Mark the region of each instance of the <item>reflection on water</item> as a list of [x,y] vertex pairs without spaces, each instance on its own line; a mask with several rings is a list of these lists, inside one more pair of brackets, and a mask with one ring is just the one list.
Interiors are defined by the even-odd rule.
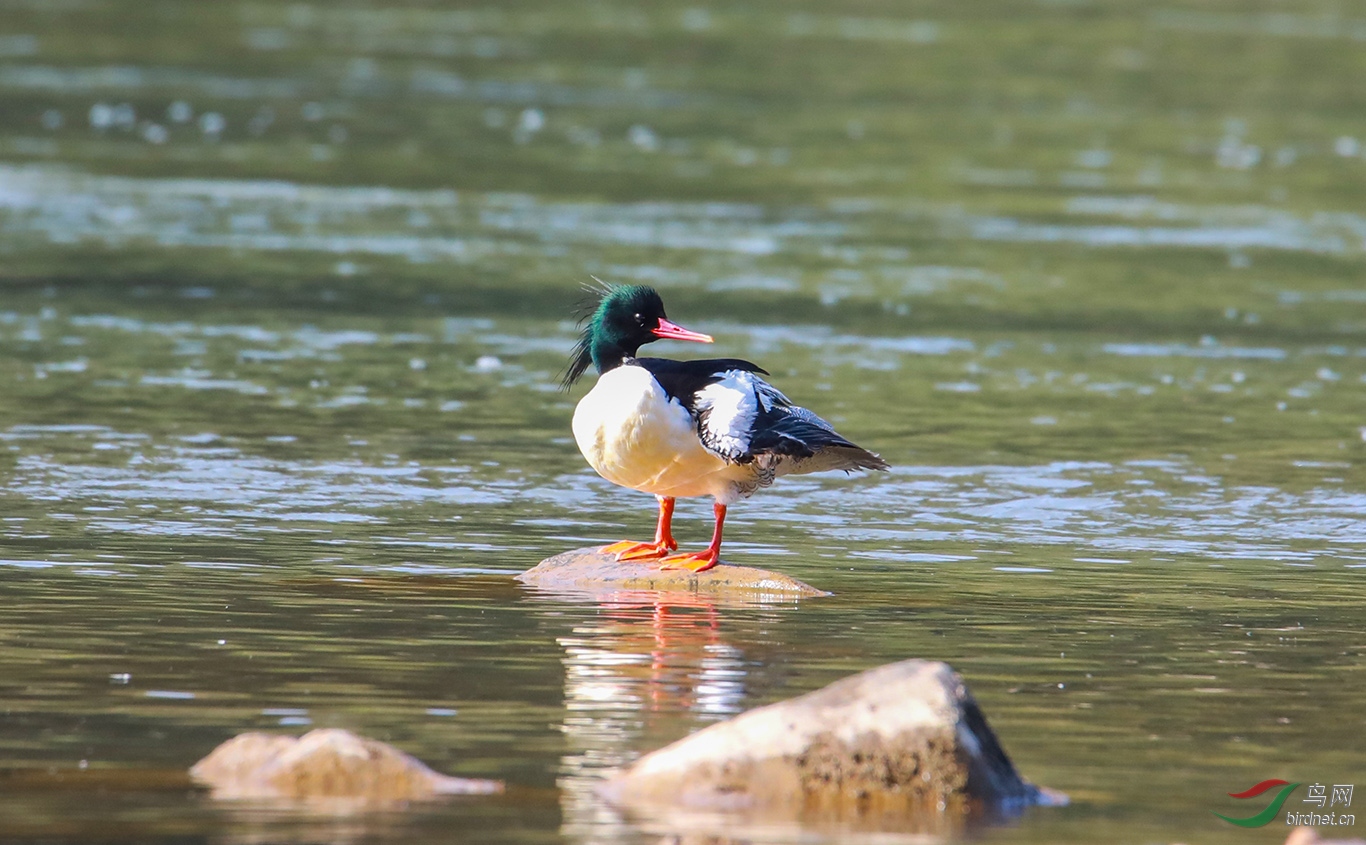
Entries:
[[564,650],[566,715],[563,727],[569,749],[560,766],[565,834],[587,841],[621,841],[627,834],[618,815],[595,796],[594,789],[605,772],[628,764],[644,749],[668,743],[680,717],[699,725],[740,713],[745,695],[746,666],[743,653],[723,638],[722,619],[714,597],[634,591],[601,598],[593,617],[557,640]]

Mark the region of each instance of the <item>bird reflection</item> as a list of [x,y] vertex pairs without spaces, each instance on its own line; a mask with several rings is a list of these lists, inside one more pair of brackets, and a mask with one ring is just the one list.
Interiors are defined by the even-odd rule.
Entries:
[[629,836],[615,813],[594,796],[593,789],[606,770],[627,764],[643,751],[660,747],[694,729],[739,713],[745,696],[746,671],[742,651],[725,640],[715,598],[689,593],[627,591],[598,596],[596,614],[575,626],[570,634],[557,639],[565,651],[565,719],[563,728],[569,749],[562,762],[563,832],[574,839],[597,842]]

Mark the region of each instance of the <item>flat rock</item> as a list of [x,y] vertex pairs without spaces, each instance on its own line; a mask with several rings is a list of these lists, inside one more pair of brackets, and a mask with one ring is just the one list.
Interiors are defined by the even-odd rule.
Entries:
[[552,592],[573,593],[592,595],[615,591],[678,591],[736,596],[760,600],[790,601],[796,598],[831,595],[783,574],[757,568],[729,565],[723,561],[711,569],[700,573],[683,570],[662,570],[652,562],[618,562],[613,556],[601,554],[597,547],[588,547],[562,553],[544,560],[535,567],[515,577],[522,583]]
[[190,769],[192,779],[210,788],[215,799],[268,799],[292,801],[330,801],[352,806],[385,805],[457,794],[489,794],[503,791],[502,782],[449,777],[433,771],[415,758],[381,742],[338,729],[319,729],[298,737],[249,732],[225,741]]
[[855,823],[861,826],[946,833],[971,814],[1014,815],[1033,803],[1065,803],[1065,797],[1027,784],[1017,773],[958,674],[942,662],[906,660],[848,677],[807,695],[759,708],[706,728],[646,756],[604,784],[601,794],[620,809],[666,822],[719,813],[753,822]]

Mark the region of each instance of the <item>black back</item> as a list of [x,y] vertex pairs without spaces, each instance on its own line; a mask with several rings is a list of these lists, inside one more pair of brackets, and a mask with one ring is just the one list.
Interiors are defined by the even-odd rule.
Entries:
[[739,370],[768,375],[767,371],[753,363],[742,359],[727,358],[680,361],[668,359],[644,357],[629,362],[647,369],[670,397],[677,400],[691,413],[696,415],[695,401],[697,392],[710,384],[718,382],[726,371]]

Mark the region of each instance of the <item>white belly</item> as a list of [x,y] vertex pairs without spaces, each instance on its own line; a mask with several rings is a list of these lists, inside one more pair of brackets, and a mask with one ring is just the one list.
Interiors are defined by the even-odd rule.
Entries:
[[710,495],[727,504],[737,497],[737,484],[752,474],[745,466],[729,464],[701,446],[692,417],[682,405],[670,399],[646,369],[626,364],[604,374],[576,407],[572,427],[579,449],[598,474],[615,484],[661,496],[686,497]]

